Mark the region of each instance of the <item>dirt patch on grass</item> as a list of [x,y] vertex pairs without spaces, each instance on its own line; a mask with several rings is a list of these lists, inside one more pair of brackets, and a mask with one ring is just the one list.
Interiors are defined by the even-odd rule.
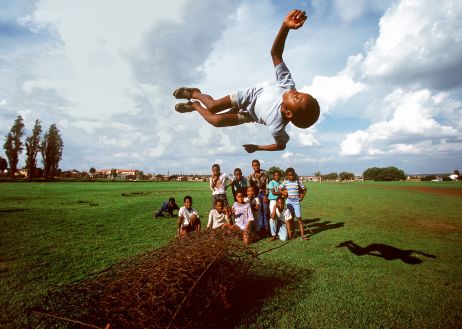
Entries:
[[455,223],[449,223],[446,219],[438,218],[420,217],[418,220],[416,216],[405,215],[401,215],[402,223],[404,227],[409,229],[429,231],[438,232],[462,232],[462,226]]
[[428,222],[422,221],[420,221],[417,223],[431,230],[444,231],[451,231],[462,232],[462,227],[442,222],[436,222],[432,221]]
[[462,188],[441,188],[437,187],[419,186],[390,186],[378,184],[376,185],[364,185],[361,187],[372,187],[388,189],[413,191],[418,192],[435,194],[449,196],[462,196]]

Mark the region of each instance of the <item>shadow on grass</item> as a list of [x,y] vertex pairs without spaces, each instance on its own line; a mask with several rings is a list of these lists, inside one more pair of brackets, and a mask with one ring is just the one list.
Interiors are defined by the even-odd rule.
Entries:
[[315,235],[327,230],[331,229],[335,229],[339,228],[344,227],[345,223],[343,222],[332,223],[331,221],[323,221],[322,223],[320,218],[315,218],[311,219],[307,219],[303,220],[304,225],[311,236]]
[[20,212],[26,211],[29,209],[25,208],[11,208],[3,209],[4,208],[0,209],[0,216],[3,215],[5,215],[9,213]]
[[279,263],[277,264],[257,262],[246,276],[239,281],[230,296],[232,307],[226,311],[221,310],[223,317],[217,316],[213,322],[209,322],[210,327],[219,328],[251,327],[255,327],[255,324],[261,321],[262,314],[264,314],[264,327],[276,327],[285,307],[297,300],[296,291],[300,289],[301,284],[305,286],[311,275],[311,271],[297,266]]
[[405,263],[413,265],[422,263],[422,260],[412,255],[421,255],[430,258],[438,258],[436,256],[418,251],[414,250],[405,250],[394,247],[389,245],[376,243],[371,244],[365,247],[362,247],[355,243],[351,240],[340,243],[337,248],[345,247],[351,251],[354,254],[358,256],[369,255],[379,257],[388,260],[392,260],[399,259]]

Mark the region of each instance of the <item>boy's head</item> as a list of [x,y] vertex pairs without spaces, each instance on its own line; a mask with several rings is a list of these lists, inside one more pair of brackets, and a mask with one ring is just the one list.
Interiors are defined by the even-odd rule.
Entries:
[[285,201],[283,197],[279,196],[276,200],[276,205],[281,211],[284,207]]
[[259,172],[260,170],[260,164],[259,160],[255,159],[253,160],[252,161],[252,167],[255,172]]
[[173,204],[171,205],[175,204],[175,199],[172,197],[170,197],[168,203]]
[[241,204],[244,203],[244,192],[242,191],[238,191],[236,194],[236,198],[237,202]]
[[242,177],[242,172],[240,168],[235,168],[234,171],[234,175],[237,180],[240,180]]
[[254,197],[255,195],[255,190],[253,186],[248,186],[246,190],[246,193],[248,197]]
[[275,170],[277,171],[274,171],[273,175],[273,179],[276,181],[279,181],[280,179],[281,174],[279,170]]
[[188,209],[190,209],[192,206],[192,197],[188,195],[184,197],[184,206]]
[[215,175],[219,175],[220,173],[220,169],[221,171],[219,164],[213,164],[212,167],[212,173]]
[[295,170],[292,168],[290,167],[286,169],[286,176],[288,180],[293,181],[295,180],[296,176]]
[[222,213],[222,212],[224,208],[224,201],[220,199],[216,199],[218,200],[215,200],[215,209],[219,212],[217,213]]
[[310,95],[306,93],[302,93],[297,91],[294,89],[284,93],[281,111],[282,111],[283,117],[290,121],[299,128],[307,128],[311,126],[318,120],[320,113],[320,108],[317,100]]

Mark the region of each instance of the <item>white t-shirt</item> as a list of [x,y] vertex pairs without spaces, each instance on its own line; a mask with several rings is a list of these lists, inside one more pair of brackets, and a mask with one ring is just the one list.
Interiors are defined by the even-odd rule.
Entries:
[[258,217],[258,209],[256,212],[253,207],[257,205],[260,206],[260,202],[258,197],[254,197],[251,203],[249,197],[245,197],[244,200],[244,202],[249,203],[251,207],[252,211],[252,213],[255,219]]
[[219,214],[217,210],[216,209],[212,209],[209,214],[209,217],[207,227],[209,228],[211,227],[215,229],[220,227],[224,224],[226,224],[230,222],[229,220],[229,216],[224,213]]
[[293,217],[288,209],[284,209],[281,213],[278,208],[275,208],[276,216],[277,216],[276,220],[282,222],[284,222],[291,219]]
[[186,226],[189,225],[190,221],[190,217],[193,215],[196,215],[198,219],[199,217],[199,215],[197,211],[193,208],[189,209],[189,210],[185,207],[184,206],[179,209],[178,217],[182,217],[184,218],[182,226]]
[[222,173],[219,177],[219,178],[215,186],[213,186],[212,180],[212,176],[210,179],[210,188],[212,191],[212,195],[225,194],[226,194],[226,179],[231,180],[234,178],[225,173]]
[[287,144],[290,138],[286,132],[285,129],[288,122],[284,122],[281,114],[282,96],[285,92],[295,89],[295,84],[287,67],[284,62],[275,66],[276,74],[276,85],[270,85],[268,82],[259,84],[250,88],[237,91],[236,95],[236,99],[239,109],[247,112],[251,115],[255,122],[262,124],[267,125],[271,133],[277,144]]

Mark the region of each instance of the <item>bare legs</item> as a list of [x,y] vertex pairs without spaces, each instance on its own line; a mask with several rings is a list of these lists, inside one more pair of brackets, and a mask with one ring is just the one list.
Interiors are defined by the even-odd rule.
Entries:
[[196,99],[203,103],[207,107],[205,108],[198,102],[193,102],[192,106],[204,119],[212,125],[216,127],[222,127],[239,125],[244,122],[239,120],[238,114],[226,112],[227,113],[218,113],[233,108],[229,95],[216,100],[207,94],[203,94],[195,89],[191,94],[191,99]]

